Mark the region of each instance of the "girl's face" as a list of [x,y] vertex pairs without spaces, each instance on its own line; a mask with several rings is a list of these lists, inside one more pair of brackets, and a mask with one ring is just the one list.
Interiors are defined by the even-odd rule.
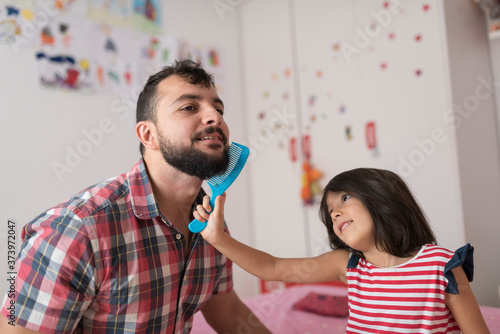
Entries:
[[375,247],[374,236],[374,226],[372,218],[367,208],[363,205],[361,201],[345,192],[328,192],[326,200],[327,208],[333,223],[333,230],[336,236],[342,240],[346,244],[350,247],[359,251],[365,252]]

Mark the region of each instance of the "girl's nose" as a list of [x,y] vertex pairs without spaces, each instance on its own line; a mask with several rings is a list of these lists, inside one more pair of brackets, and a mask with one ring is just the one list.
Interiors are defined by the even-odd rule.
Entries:
[[331,213],[331,217],[333,221],[334,221],[340,217],[341,216],[341,212],[339,211],[334,211]]

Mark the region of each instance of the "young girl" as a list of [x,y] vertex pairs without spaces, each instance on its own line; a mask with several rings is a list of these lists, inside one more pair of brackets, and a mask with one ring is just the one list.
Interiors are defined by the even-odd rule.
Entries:
[[469,284],[473,274],[472,254],[473,248],[468,244],[455,252],[439,247],[422,211],[402,179],[390,171],[375,169],[361,168],[342,173],[333,178],[326,187],[320,205],[320,216],[327,229],[332,251],[313,258],[278,258],[240,243],[223,231],[225,194],[216,198],[214,211],[210,214],[209,196],[205,197],[203,204],[198,206],[194,214],[199,221],[210,220],[201,235],[205,239],[242,268],[264,280],[309,283],[332,281],[342,281],[348,285],[349,315],[346,333],[465,333],[481,334],[489,332]]

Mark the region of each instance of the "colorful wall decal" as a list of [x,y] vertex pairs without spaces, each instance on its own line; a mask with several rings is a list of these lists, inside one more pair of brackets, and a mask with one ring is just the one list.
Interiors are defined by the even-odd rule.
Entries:
[[342,115],[343,114],[347,111],[346,110],[345,104],[344,106],[343,104],[339,106],[339,111]]
[[353,140],[353,136],[351,126],[347,125],[345,128],[345,136],[348,141],[349,141]]
[[291,76],[291,70],[290,68],[286,68],[284,72],[285,79],[286,78],[290,78]]
[[311,107],[313,107],[315,104],[317,100],[317,96],[315,95],[310,95],[308,101],[308,105]]
[[375,123],[374,121],[370,121],[365,124],[365,136],[367,148],[372,152],[374,156],[378,156],[379,155],[379,151],[377,143],[376,128]]

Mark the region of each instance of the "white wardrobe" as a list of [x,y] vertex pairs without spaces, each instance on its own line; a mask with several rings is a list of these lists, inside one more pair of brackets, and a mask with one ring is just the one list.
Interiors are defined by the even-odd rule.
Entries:
[[470,241],[476,248],[476,295],[483,304],[500,305],[497,297],[490,292],[499,285],[500,266],[491,266],[490,255],[493,250],[499,251],[500,225],[494,221],[500,212],[500,186],[494,91],[484,14],[469,0],[417,0],[395,1],[339,0],[256,0],[242,3],[240,20],[245,114],[248,130],[246,143],[253,150],[249,164],[254,245],[277,256],[292,257],[317,255],[329,250],[326,231],[318,216],[319,193],[312,205],[304,205],[301,195],[304,160],[324,174],[317,184],[322,189],[335,174],[357,167],[371,167],[389,169],[400,174],[407,181],[427,215],[440,244],[453,250]]

